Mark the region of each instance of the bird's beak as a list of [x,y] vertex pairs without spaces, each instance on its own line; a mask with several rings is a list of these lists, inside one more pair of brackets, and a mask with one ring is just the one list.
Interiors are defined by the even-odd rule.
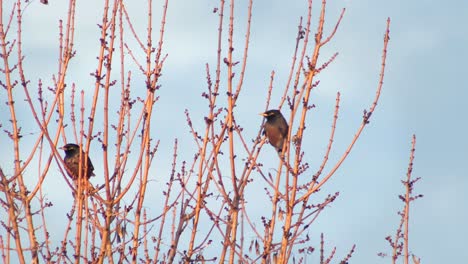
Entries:
[[65,150],[65,147],[63,146],[62,147],[58,147],[60,148],[58,149]]
[[266,116],[267,116],[264,112],[263,113],[259,113],[259,115],[261,115],[265,117]]

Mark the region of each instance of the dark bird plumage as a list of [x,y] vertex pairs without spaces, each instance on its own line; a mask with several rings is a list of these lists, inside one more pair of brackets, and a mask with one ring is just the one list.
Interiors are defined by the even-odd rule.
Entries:
[[[80,157],[80,147],[75,144],[67,144],[61,148],[65,151],[65,155],[64,162],[67,168],[67,172],[70,177],[74,180],[78,179],[79,175],[80,162],[81,164],[81,176],[89,179],[90,177],[95,175],[93,172],[94,168],[92,163],[88,155],[84,152],[81,153],[82,162],[79,161]],[[87,170],[85,174],[85,159],[87,159]]]
[[279,110],[269,110],[261,114],[263,116],[267,119],[264,125],[264,130],[263,132],[267,137],[271,145],[276,149],[278,153],[282,152],[285,140],[286,140],[289,128],[287,123],[285,119]]

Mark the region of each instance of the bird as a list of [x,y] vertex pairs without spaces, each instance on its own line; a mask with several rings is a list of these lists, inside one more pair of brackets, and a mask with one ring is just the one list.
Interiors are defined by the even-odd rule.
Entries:
[[[89,157],[85,152],[81,151],[81,162],[80,159],[80,147],[76,144],[69,143],[59,149],[65,150],[65,155],[64,162],[66,166],[69,177],[73,179],[73,180],[77,180],[80,174],[79,171],[80,165],[81,163],[81,177],[88,179],[92,176],[95,176],[94,172],[94,168],[92,163]],[[85,165],[84,161],[85,157],[87,160],[87,165]],[[85,174],[85,166],[87,166],[87,170]]]
[[287,123],[285,119],[279,110],[273,109],[260,114],[266,118],[266,123],[265,121],[264,127],[263,134],[267,136],[269,142],[276,150],[279,154],[283,151],[284,141],[286,140],[289,128]]

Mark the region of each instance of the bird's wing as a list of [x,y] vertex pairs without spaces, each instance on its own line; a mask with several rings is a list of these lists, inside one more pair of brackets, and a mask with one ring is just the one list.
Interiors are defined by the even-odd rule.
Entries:
[[289,127],[286,123],[285,126],[280,126],[279,128],[281,135],[284,135],[285,140],[287,137],[288,132],[289,128]]
[[95,176],[94,172],[92,171],[94,171],[94,167],[89,157],[89,155],[87,158],[88,172],[92,173],[89,175],[91,176]]

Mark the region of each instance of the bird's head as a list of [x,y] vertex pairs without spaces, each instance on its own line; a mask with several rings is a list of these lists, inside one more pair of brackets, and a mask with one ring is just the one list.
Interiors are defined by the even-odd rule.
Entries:
[[72,155],[76,153],[79,153],[80,147],[78,145],[70,143],[71,144],[66,144],[66,145],[60,148],[60,149],[64,150],[66,155]]
[[269,110],[265,112],[260,114],[260,115],[264,116],[267,120],[268,121],[273,120],[278,117],[281,117],[282,115],[280,111],[275,109],[271,110]]

